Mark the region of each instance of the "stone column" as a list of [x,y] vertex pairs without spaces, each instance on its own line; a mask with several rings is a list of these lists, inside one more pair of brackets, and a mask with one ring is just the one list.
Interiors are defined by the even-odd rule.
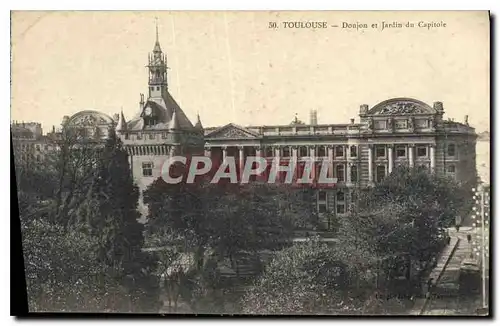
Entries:
[[244,147],[242,146],[238,146],[239,152],[239,166],[240,176],[242,175],[244,167]]
[[204,156],[207,157],[211,157],[211,148],[207,146],[204,149]]
[[368,147],[368,179],[369,183],[372,183],[373,181],[373,144],[369,144]]
[[255,148],[256,152],[256,157],[261,157],[261,148],[260,146],[256,146]]
[[352,183],[351,176],[351,169],[352,163],[348,162],[346,168],[346,182],[347,184],[351,184]]
[[293,179],[294,181],[300,178],[300,177],[298,174],[298,153],[298,147],[296,146],[291,146],[292,154],[292,163],[293,161],[295,165],[294,168],[294,175]]
[[434,171],[435,169],[435,144],[430,144],[430,165],[431,171]]
[[222,149],[222,158],[223,162],[226,161],[227,153],[227,146],[223,146],[221,147]]
[[313,163],[312,165],[312,169],[311,173],[313,182],[315,182],[317,178],[316,177],[316,163],[315,150],[315,146],[311,146],[309,150],[310,159],[311,159]]
[[414,144],[409,144],[408,147],[408,152],[409,166],[411,169],[414,165]]
[[394,146],[393,144],[389,144],[388,146],[387,144],[388,152],[388,172],[389,174],[392,173],[393,168],[393,164],[394,160],[393,153]]

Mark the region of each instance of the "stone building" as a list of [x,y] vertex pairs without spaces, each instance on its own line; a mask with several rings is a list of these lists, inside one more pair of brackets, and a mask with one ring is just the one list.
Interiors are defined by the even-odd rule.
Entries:
[[[167,56],[162,52],[157,32],[155,45],[151,54],[150,52],[147,66],[149,75],[148,84],[148,93],[146,98],[141,92],[138,109],[135,116],[127,119],[121,111],[116,128],[117,133],[123,142],[129,154],[132,173],[141,193],[155,180],[161,175],[162,164],[171,156],[203,151],[203,128],[199,116],[197,122],[193,125],[168,90],[167,71]],[[141,199],[139,204],[142,212],[146,213]]]
[[19,122],[15,121],[11,123],[11,135],[15,162],[16,166],[34,164],[38,164],[42,162],[44,154],[49,150],[49,143],[43,133],[43,131],[40,123],[34,122]]
[[[241,165],[248,156],[261,156],[271,160],[276,157],[285,160],[295,156],[299,161],[312,158],[318,163],[328,159],[330,177],[337,178],[337,184],[329,189],[317,189],[316,205],[325,226],[331,225],[325,216],[336,218],[346,214],[348,207],[354,200],[354,190],[367,187],[384,178],[398,165],[423,166],[438,173],[450,175],[461,182],[473,183],[477,180],[476,163],[476,134],[474,128],[470,127],[466,117],[463,123],[443,119],[444,104],[436,101],[432,106],[413,98],[395,98],[386,100],[371,107],[365,103],[359,107],[359,120],[351,119],[350,123],[338,124],[318,123],[317,111],[311,111],[310,124],[305,123],[296,119],[288,124],[244,127],[231,123],[216,128],[203,128],[199,115],[195,125],[190,121],[168,90],[167,73],[167,56],[162,52],[157,33],[153,51],[149,55],[147,66],[149,76],[147,96],[140,94],[136,116],[126,118],[122,112],[111,117],[98,111],[87,110],[63,119],[63,125],[79,129],[82,135],[99,140],[105,139],[109,126],[113,125],[128,151],[132,174],[141,192],[161,175],[162,166],[170,156],[204,152],[208,156],[221,158],[231,156]],[[26,133],[25,127],[15,126],[19,138]],[[36,148],[36,137],[26,141]],[[146,211],[140,199],[139,205],[144,216]],[[52,139],[58,134],[53,130]]]

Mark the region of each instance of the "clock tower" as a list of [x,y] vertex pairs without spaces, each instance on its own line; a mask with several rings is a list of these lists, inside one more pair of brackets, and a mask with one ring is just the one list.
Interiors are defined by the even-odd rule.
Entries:
[[147,67],[149,71],[149,77],[148,81],[149,89],[149,98],[163,98],[166,92],[168,87],[167,78],[167,70],[166,57],[163,53],[160,46],[158,34],[158,26],[156,23],[156,41],[152,52],[148,56],[148,63]]

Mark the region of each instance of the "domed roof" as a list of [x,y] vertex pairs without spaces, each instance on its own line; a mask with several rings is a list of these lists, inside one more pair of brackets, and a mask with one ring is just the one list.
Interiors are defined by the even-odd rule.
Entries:
[[436,110],[422,101],[411,98],[394,98],[392,99],[386,100],[376,105],[371,109],[367,113],[367,115],[401,115],[424,114],[435,114],[438,112]]
[[104,113],[94,110],[85,110],[78,112],[69,118],[67,124],[78,125],[109,125],[114,123],[114,120],[108,115]]

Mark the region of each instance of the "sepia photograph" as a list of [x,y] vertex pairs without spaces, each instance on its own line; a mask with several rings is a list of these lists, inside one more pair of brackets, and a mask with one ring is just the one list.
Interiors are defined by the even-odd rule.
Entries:
[[486,11],[11,11],[11,88],[10,129],[13,169],[11,226],[22,240],[22,252],[15,290],[26,295],[29,313],[138,314],[168,316],[400,316],[491,317],[490,302],[490,67],[490,13]]

